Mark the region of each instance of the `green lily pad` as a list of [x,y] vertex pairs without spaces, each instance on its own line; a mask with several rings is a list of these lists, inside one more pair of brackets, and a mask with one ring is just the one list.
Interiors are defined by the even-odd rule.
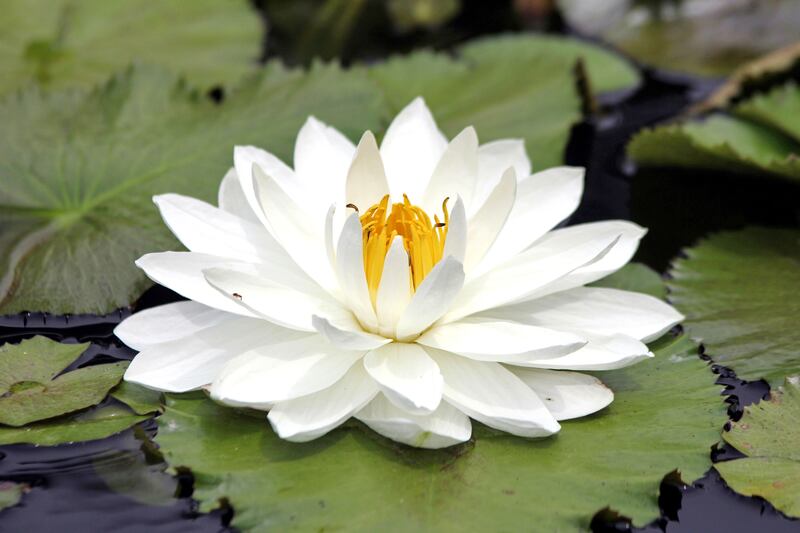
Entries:
[[782,388],[772,393],[771,398],[747,407],[741,420],[731,424],[731,430],[723,433],[723,439],[748,457],[719,463],[714,465],[729,486],[735,491],[745,495],[762,497],[788,516],[800,517],[800,431],[800,377],[787,378]]
[[796,297],[800,292],[800,230],[750,228],[741,231],[717,233],[686,251],[687,258],[676,260],[671,273],[673,279],[668,282],[672,304],[687,316],[684,325],[691,336],[705,344],[707,352],[715,362],[732,368],[740,378],[747,380],[766,378],[773,387],[779,385],[786,375],[796,373],[800,367],[800,331],[797,327],[800,305]]
[[369,68],[361,67],[345,71],[334,65],[316,65],[308,71],[288,70],[273,62],[219,105],[212,104],[163,71],[146,68],[133,68],[92,92],[22,93],[0,101],[0,179],[5,186],[0,189],[0,314],[44,310],[55,313],[105,313],[133,302],[151,283],[132,263],[143,253],[180,248],[151,203],[151,195],[173,191],[214,202],[221,177],[230,166],[234,144],[260,145],[290,162],[295,135],[308,115],[314,115],[355,139],[367,128],[381,133],[395,112],[418,94],[425,97],[449,134],[474,123],[485,142],[500,137],[524,137],[538,169],[561,162],[569,129],[579,117],[580,104],[573,86],[572,69],[578,57],[583,57],[598,89],[620,88],[636,82],[636,75],[624,61],[589,45],[557,38],[507,37],[464,47],[460,61],[444,55],[421,54]]
[[289,530],[402,531],[524,530],[535,524],[543,531],[585,531],[595,511],[608,506],[630,517],[638,526],[658,517],[657,493],[660,481],[668,472],[679,468],[685,480],[694,480],[710,467],[709,453],[726,416],[714,378],[687,337],[664,338],[653,346],[657,357],[626,369],[598,374],[617,396],[611,407],[593,416],[563,423],[562,431],[552,439],[528,440],[506,435],[475,424],[473,440],[461,446],[435,451],[414,449],[392,443],[355,423],[310,443],[298,444],[280,440],[271,430],[262,412],[259,416],[219,406],[198,393],[168,395],[164,414],[158,420],[157,444],[171,467],[190,467],[195,478],[195,493],[203,511],[212,510],[223,498],[235,508],[233,526],[245,531]]
[[76,359],[88,345],[66,345],[40,337],[23,341],[18,345],[5,345],[0,348],[0,424],[19,426],[50,418],[96,405],[104,399],[109,390],[120,381],[128,364],[127,362],[96,365],[75,370],[56,377],[62,370]]
[[206,88],[219,84],[229,85],[257,66],[263,30],[259,16],[246,0],[219,2],[215,0],[164,0],[157,2],[146,0],[5,0],[0,21],[0,95],[36,82],[51,89],[69,86],[90,86],[106,79],[110,74],[135,62],[160,65],[185,75],[194,83]]
[[162,406],[162,393],[152,390],[131,382],[123,381],[110,392],[110,396],[130,407],[136,414],[143,415],[155,413],[160,411]]
[[742,173],[769,175],[800,182],[800,90],[794,83],[773,89],[770,93],[745,101],[733,108],[733,116],[716,114],[703,120],[667,125],[645,130],[635,136],[628,147],[629,154],[639,165],[655,167],[696,167]]
[[663,280],[660,274],[646,265],[639,263],[629,263],[616,272],[590,285],[591,286],[606,287],[649,294],[661,299],[665,299],[667,295],[667,290]]
[[0,445],[23,443],[45,446],[52,446],[69,443],[102,439],[120,432],[138,423],[148,419],[148,417],[137,415],[125,406],[106,406],[73,415],[68,415],[19,427],[0,426]]
[[0,481],[0,510],[13,506],[19,503],[27,486],[26,485],[7,481]]

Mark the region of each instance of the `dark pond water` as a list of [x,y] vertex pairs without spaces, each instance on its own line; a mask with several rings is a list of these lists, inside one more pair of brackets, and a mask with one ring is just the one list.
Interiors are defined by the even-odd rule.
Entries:
[[[781,184],[766,184],[756,192],[743,181],[729,176],[680,174],[680,188],[671,181],[669,188],[657,189],[658,180],[632,179],[635,170],[624,160],[624,147],[631,134],[646,125],[676,115],[690,103],[703,97],[715,86],[715,82],[644,70],[645,82],[637,91],[609,96],[601,102],[606,112],[575,127],[565,156],[569,164],[589,166],[585,198],[570,223],[627,217],[651,228],[638,258],[663,272],[680,250],[708,231],[740,227],[746,223],[781,224],[784,216],[796,216],[796,206],[784,210],[775,204],[793,196],[780,194]],[[103,441],[43,448],[26,445],[0,446],[0,480],[23,482],[31,486],[21,505],[0,512],[0,532],[72,532],[97,531],[174,533],[225,531],[234,510],[199,515],[191,498],[192,480],[188,473],[173,480],[143,444],[157,429],[151,421]],[[689,487],[668,475],[661,485],[661,518],[640,531],[705,532],[800,531],[800,522],[787,519],[762,499],[741,497],[728,489],[713,469]],[[76,366],[133,357],[133,352],[119,344],[112,334],[113,326],[132,311],[124,310],[105,316],[55,316],[39,313],[0,317],[0,344],[39,334],[67,342],[93,341],[92,348],[77,361]],[[744,383],[727,369],[716,367],[732,419],[739,418],[743,406],[763,398],[770,390],[765,382]],[[598,513],[592,524],[593,531],[631,531],[630,525],[610,512]],[[140,309],[178,299],[176,294],[154,287],[135,306]],[[714,462],[738,457],[736,451],[725,447],[709,451]],[[770,202],[755,202],[753,196],[769,198]],[[652,209],[653,198],[662,208]]]

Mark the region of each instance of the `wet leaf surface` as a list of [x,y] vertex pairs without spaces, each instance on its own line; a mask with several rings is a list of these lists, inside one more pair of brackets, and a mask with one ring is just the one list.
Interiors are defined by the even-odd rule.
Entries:
[[136,414],[143,415],[155,413],[161,410],[162,404],[162,393],[151,390],[131,382],[123,381],[110,392],[110,396],[123,403],[129,406]]
[[740,421],[732,423],[729,431],[723,433],[724,440],[747,457],[718,463],[714,465],[729,486],[741,494],[762,497],[788,516],[800,517],[800,420],[800,377],[787,378],[783,388],[773,392],[771,398],[745,408],[745,413]]
[[724,232],[713,235],[686,251],[687,258],[676,260],[668,284],[673,304],[687,316],[684,325],[690,335],[705,345],[707,354],[716,362],[734,370],[741,379],[754,380],[765,378],[774,386],[780,385],[786,375],[796,373],[800,365],[800,331],[797,327],[800,305],[796,297],[800,290],[800,230],[749,228],[738,232]]
[[16,505],[21,500],[26,486],[25,485],[8,481],[0,481],[0,510]]
[[135,62],[164,66],[187,76],[191,82],[205,88],[219,84],[229,86],[235,84],[244,73],[254,70],[260,53],[262,27],[258,15],[246,0],[223,2],[208,0],[180,1],[118,0],[111,2],[100,0],[4,0],[0,20],[0,95],[36,83],[49,88],[89,86],[104,80],[114,72]]

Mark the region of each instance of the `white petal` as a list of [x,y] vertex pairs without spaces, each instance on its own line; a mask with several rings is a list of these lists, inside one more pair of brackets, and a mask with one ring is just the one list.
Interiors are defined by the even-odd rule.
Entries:
[[240,265],[228,263],[202,271],[208,283],[231,301],[276,324],[289,328],[305,331],[314,331],[311,317],[315,314],[336,320],[345,320],[349,312],[331,298],[325,298],[322,292],[304,292],[301,286],[282,285],[271,280],[265,268],[260,265]]
[[230,405],[263,408],[276,403],[314,393],[329,387],[341,379],[354,363],[363,357],[363,352],[338,350],[318,334],[273,346],[256,347],[235,357],[229,361],[211,386],[211,397],[217,401]]
[[511,371],[527,385],[532,388],[557,420],[566,420],[582,417],[596,412],[611,404],[614,398],[613,392],[594,376],[573,372],[533,369],[522,369],[516,368]]
[[517,188],[516,200],[508,219],[491,247],[472,275],[479,275],[510,259],[527,248],[551,229],[571,215],[578,206],[583,193],[584,169],[579,167],[555,167],[532,175],[520,181]]
[[235,168],[233,166],[225,175],[220,185],[218,193],[218,206],[222,209],[234,215],[254,223],[261,225],[261,221],[259,219],[245,196]]
[[346,302],[363,326],[368,329],[373,330],[377,329],[377,320],[372,304],[366,279],[364,267],[362,228],[358,213],[352,213],[346,221],[339,239],[336,255],[336,271],[340,287]]
[[447,146],[447,139],[438,129],[432,115],[422,98],[416,98],[395,117],[386,132],[381,147],[381,154],[385,168],[393,201],[401,201],[403,193],[407,193],[413,202],[417,202],[422,198],[432,174]]
[[253,171],[255,190],[262,212],[274,237],[302,269],[321,286],[329,290],[335,287],[335,278],[329,262],[325,245],[325,222],[322,217],[326,214],[324,210],[318,215],[308,215],[304,209],[300,208],[273,178],[258,167],[254,167]]
[[531,295],[528,297],[538,297],[584,285],[603,278],[619,269],[629,262],[636,251],[640,240],[646,234],[647,230],[631,222],[619,220],[612,220],[578,225],[556,230],[548,234],[535,244],[534,247],[544,246],[549,247],[554,241],[564,241],[572,239],[582,239],[586,236],[595,235],[599,237],[605,234],[614,234],[619,235],[619,240],[602,258],[573,271],[562,278]]
[[443,448],[467,441],[471,436],[471,423],[468,417],[457,409],[445,402],[441,402],[438,408],[433,413],[426,415],[413,415],[393,405],[384,395],[380,394],[373,399],[369,404],[356,414],[356,418],[378,433],[397,442],[420,448],[434,449]]
[[534,392],[511,372],[498,363],[483,362],[475,361],[439,350],[429,349],[431,355],[438,364],[444,378],[444,399],[471,417],[491,427],[523,437],[540,437],[550,435],[558,431],[560,426]]
[[136,261],[136,265],[143,270],[148,277],[155,282],[168,288],[189,299],[220,310],[251,317],[257,315],[250,310],[222,294],[207,282],[202,271],[206,269],[229,264],[231,259],[215,256],[191,252],[163,252],[144,255]]
[[260,223],[253,223],[207,203],[190,197],[176,194],[164,194],[152,198],[160,211],[163,220],[172,232],[190,251],[226,257],[232,259],[253,262],[279,262],[285,265],[295,265],[283,248]]
[[152,345],[175,340],[193,335],[207,328],[235,318],[239,315],[221,311],[193,301],[181,301],[163,305],[137,312],[124,320],[114,329],[114,334],[128,346],[137,350],[141,350]]
[[409,259],[404,247],[402,237],[398,236],[393,241],[385,258],[383,269],[376,299],[376,309],[379,331],[381,335],[392,337],[396,336],[396,326],[412,298],[411,284],[409,270]]
[[313,117],[309,117],[298,134],[296,141],[294,155],[294,164],[297,177],[305,189],[315,196],[321,196],[329,202],[341,203],[344,194],[346,177],[355,152],[355,147],[351,141],[334,128],[325,124]]
[[451,256],[458,261],[463,264],[465,258],[467,246],[467,224],[465,208],[462,200],[459,196],[450,214],[449,224],[443,253],[443,257]]
[[468,273],[479,264],[503,228],[514,205],[517,189],[517,183],[514,170],[511,166],[503,175],[500,181],[481,208],[468,220],[466,257],[464,262],[465,269]]
[[375,383],[367,374],[362,365],[353,365],[341,379],[329,387],[313,394],[277,403],[269,412],[268,419],[276,433],[282,438],[294,442],[305,442],[318,438],[341,424],[358,412],[378,394],[378,389]]
[[461,198],[466,205],[470,205],[476,185],[478,172],[478,138],[474,128],[470,126],[466,128],[450,142],[434,170],[425,192],[421,206],[427,213],[436,213],[446,198]]
[[378,203],[389,191],[388,184],[380,154],[373,132],[366,131],[363,135],[356,151],[355,157],[349,170],[347,177],[345,202],[356,206],[363,212],[373,205]]
[[476,211],[485,201],[491,192],[495,188],[504,172],[510,167],[514,168],[518,180],[523,180],[531,174],[531,163],[526,152],[524,140],[520,139],[503,139],[481,145],[478,150],[478,184],[476,188],[476,194],[472,206],[472,212]]
[[281,185],[294,188],[291,194],[297,199],[300,195],[296,187],[294,172],[288,166],[273,155],[261,149],[251,146],[235,146],[234,151],[234,166],[244,195],[256,217],[268,228],[269,224],[263,213],[255,191],[252,168],[255,164],[266,173],[274,177]]
[[622,335],[616,335],[609,337],[598,337],[590,338],[586,346],[576,351],[561,357],[539,361],[534,361],[524,366],[541,368],[590,371],[595,370],[611,370],[629,366],[654,356],[646,345],[636,339]]
[[519,321],[534,325],[578,333],[585,332],[595,335],[607,336],[622,334],[647,342],[656,339],[681,321],[684,317],[670,305],[650,295],[609,288],[579,287],[521,303],[488,311],[485,315]]
[[544,288],[575,270],[600,259],[610,250],[619,239],[619,235],[612,232],[595,234],[558,234],[564,237],[549,239],[547,243],[533,247],[492,271],[466,283],[451,309],[441,321],[451,322],[472,314],[534,297]]
[[576,350],[586,344],[586,340],[575,334],[548,329],[510,321],[475,318],[468,318],[454,323],[435,325],[415,341],[420,344],[458,354],[476,360],[518,364],[536,360],[563,356]]
[[318,332],[334,345],[340,349],[349,350],[360,350],[365,351],[374,349],[389,343],[391,339],[383,337],[362,331],[356,320],[352,318],[345,323],[340,323],[335,325],[329,320],[320,316],[314,315],[312,318],[312,325]]
[[438,407],[442,397],[442,377],[436,364],[422,347],[415,344],[391,343],[369,352],[364,358],[364,367],[390,401],[399,407],[411,413],[420,414],[430,413]]
[[297,338],[303,334],[273,325],[262,320],[239,317],[202,330],[192,335],[172,341],[147,346],[132,361],[125,374],[125,380],[140,384],[153,389],[174,392],[183,392],[206,386],[216,378],[228,361],[244,351],[253,348],[266,346]]
[[426,329],[446,313],[462,288],[465,276],[462,265],[452,257],[447,257],[439,262],[425,278],[416,291],[397,325],[397,339],[402,341],[411,339]]

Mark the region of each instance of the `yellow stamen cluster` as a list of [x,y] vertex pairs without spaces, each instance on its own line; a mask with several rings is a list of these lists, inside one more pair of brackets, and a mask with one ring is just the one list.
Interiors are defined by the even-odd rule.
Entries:
[[362,227],[364,262],[366,277],[373,304],[375,303],[387,253],[395,237],[400,235],[409,258],[409,270],[411,287],[415,290],[435,265],[442,257],[448,229],[449,217],[446,198],[442,205],[444,222],[435,214],[433,223],[421,207],[413,206],[405,194],[403,202],[389,205],[389,195],[385,195],[379,203],[369,208],[360,218]]

